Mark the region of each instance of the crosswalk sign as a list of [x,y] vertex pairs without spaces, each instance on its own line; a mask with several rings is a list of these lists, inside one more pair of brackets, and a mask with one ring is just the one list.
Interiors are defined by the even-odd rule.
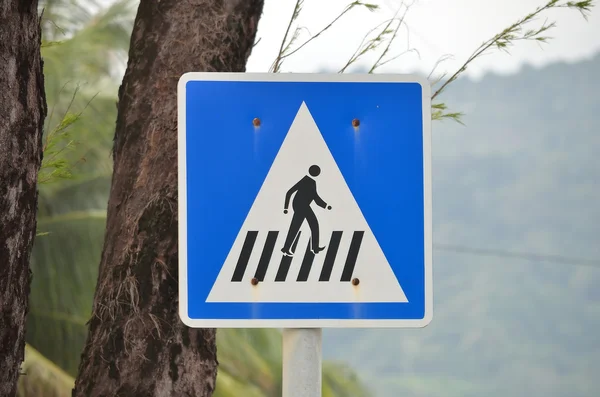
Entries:
[[178,83],[179,273],[179,314],[186,326],[201,328],[258,327],[290,328],[299,327],[423,327],[431,321],[433,305],[432,270],[431,113],[430,87],[426,79],[412,75],[213,73],[185,73]]

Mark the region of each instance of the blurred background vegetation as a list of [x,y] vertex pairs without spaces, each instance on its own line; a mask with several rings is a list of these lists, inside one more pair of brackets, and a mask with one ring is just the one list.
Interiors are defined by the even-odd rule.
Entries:
[[[346,361],[355,368],[376,397],[534,397],[600,397],[600,245],[600,119],[600,54],[577,62],[559,62],[542,67],[524,66],[517,74],[487,74],[479,80],[460,79],[440,98],[465,113],[464,126],[453,122],[433,123],[434,319],[427,328],[412,330],[331,330],[324,332],[324,356]],[[336,340],[359,344],[360,348],[351,352]]]
[[[40,176],[38,231],[31,262],[33,276],[28,319],[26,356],[19,384],[19,397],[70,397],[87,333],[87,322],[90,316],[104,236],[106,212],[112,173],[112,143],[117,112],[117,92],[126,63],[129,40],[138,1],[118,0],[109,4],[87,0],[40,0],[40,10],[44,9],[42,24],[43,33],[42,54],[44,61],[45,86],[49,111],[45,126],[44,160]],[[281,333],[275,329],[227,329],[218,331],[219,369],[215,397],[275,397],[281,394]],[[340,363],[325,362],[323,397],[360,397],[369,395],[350,368]]]
[[[465,114],[465,126],[450,121],[434,123],[433,150],[435,316],[432,324],[422,330],[324,330],[324,374],[324,396],[411,397],[507,397],[597,397],[600,392],[600,331],[600,243],[600,141],[599,56],[576,63],[559,63],[541,68],[524,67],[518,74],[502,76],[489,74],[477,82],[461,78],[439,98]],[[117,91],[126,61],[129,38],[137,2],[117,0],[107,7],[92,0],[46,0],[43,22],[43,52],[49,112],[45,129],[48,140],[41,177],[38,228],[32,261],[33,279],[28,322],[26,360],[19,386],[19,397],[69,396],[86,335],[100,259],[111,176],[111,153],[116,115]],[[278,397],[281,385],[281,336],[278,330],[238,330],[218,330],[219,368],[216,396]]]

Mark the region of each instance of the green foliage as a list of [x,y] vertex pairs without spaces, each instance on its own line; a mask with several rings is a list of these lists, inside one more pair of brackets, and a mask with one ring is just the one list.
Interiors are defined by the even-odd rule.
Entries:
[[49,131],[44,134],[44,142],[42,150],[44,155],[38,175],[38,184],[44,184],[54,182],[64,179],[71,179],[73,176],[71,169],[75,164],[69,164],[68,156],[64,153],[67,151],[72,151],[76,148],[76,144],[69,131],[70,127],[79,120],[81,116],[81,112],[77,114],[71,113],[67,110],[60,122]]
[[[27,341],[69,373],[74,376],[86,335],[85,328],[86,315],[91,309],[91,301],[81,298],[94,292],[104,232],[106,206],[112,170],[109,156],[116,115],[115,99],[116,85],[113,74],[115,56],[126,55],[133,13],[125,13],[133,1],[119,1],[107,8],[98,8],[97,4],[67,0],[47,0],[39,2],[42,10],[42,56],[44,61],[45,87],[50,113],[45,123],[43,149],[44,155],[38,179],[39,185],[38,236],[44,236],[35,240],[31,262],[33,275],[27,330]],[[119,17],[132,18],[127,27]],[[93,12],[89,11],[90,6],[97,9]]]
[[[90,13],[84,2],[58,1],[45,1],[43,57],[47,66],[45,71],[48,102],[52,109],[46,125],[44,140],[44,160],[40,174],[40,193],[38,223],[44,237],[36,239],[31,262],[33,277],[27,328],[27,342],[40,352],[28,353],[25,364],[30,366],[45,356],[69,374],[65,376],[68,384],[76,374],[87,333],[87,322],[90,317],[105,229],[106,211],[112,173],[110,158],[116,113],[116,79],[110,69],[110,56],[116,54],[126,54],[131,26],[123,21],[133,21],[133,16],[125,12],[132,1],[119,1],[107,9],[97,9],[95,13]],[[217,338],[220,366],[215,397],[275,397],[281,394],[281,333],[273,329],[219,330]],[[328,364],[324,372],[326,397],[362,397],[358,380],[350,370],[340,365]],[[30,387],[41,387],[39,383],[33,382]],[[61,114],[57,122],[53,114]],[[31,393],[18,396],[30,397]]]
[[[75,81],[83,87],[83,102],[103,88],[113,91],[121,75],[119,68],[115,68],[115,63],[125,64],[137,1],[129,0],[116,0],[107,7],[94,0],[79,1],[75,0],[45,0],[40,2],[39,6],[43,11],[42,25],[44,66],[45,74],[55,78],[46,80],[46,89],[49,103],[57,104],[57,99],[63,99],[70,96],[71,92],[62,89],[66,81]],[[63,96],[57,97],[62,92]]]
[[224,372],[235,381],[243,384],[251,390],[258,390],[266,396],[276,396],[280,394],[281,382],[281,335],[279,331],[272,329],[222,329],[217,332],[218,351],[220,364],[219,376]]
[[[112,166],[109,155],[116,116],[116,100],[117,78],[114,72],[115,59],[124,65],[134,13],[132,0],[118,0],[108,7],[102,8],[97,2],[64,0],[46,0],[39,3],[42,14],[42,55],[44,62],[45,86],[47,100],[50,110],[44,126],[43,160],[39,173],[41,218],[50,214],[43,213],[49,206],[50,196],[69,186],[85,186],[87,182],[99,179],[111,180]],[[50,232],[40,228],[45,223],[41,222],[38,227],[38,236],[45,236]],[[99,208],[106,207],[104,201]]]
[[74,383],[74,379],[53,363],[47,359],[31,346],[27,344],[25,347],[25,360],[21,370],[21,375],[18,381],[17,397],[71,397],[71,393]]
[[364,386],[357,376],[355,371],[347,364],[340,362],[335,362],[327,361],[323,363],[323,388],[322,397],[350,396],[363,397],[372,397],[372,391]]
[[450,119],[464,125],[462,118],[465,114],[461,112],[446,112],[448,106],[444,103],[433,103],[432,106],[432,120],[439,120]]
[[[79,206],[67,212],[55,213],[38,219],[39,228],[50,233],[46,236],[36,239],[32,256],[31,267],[34,274],[30,296],[31,305],[27,325],[27,341],[72,376],[76,375],[79,363],[79,359],[87,334],[86,324],[91,310],[104,234],[105,220],[105,211],[98,209],[85,209]],[[69,200],[68,195],[58,192],[53,198],[59,200]]]
[[42,56],[44,61],[45,89],[50,111],[44,127],[44,156],[38,181],[43,185],[67,179],[86,177],[90,174],[110,174],[112,169],[106,149],[112,146],[111,136],[114,125],[116,100],[114,96],[120,75],[115,73],[115,63],[125,64],[136,2],[129,0],[119,0],[104,8],[95,1],[45,0],[38,3],[42,14]]

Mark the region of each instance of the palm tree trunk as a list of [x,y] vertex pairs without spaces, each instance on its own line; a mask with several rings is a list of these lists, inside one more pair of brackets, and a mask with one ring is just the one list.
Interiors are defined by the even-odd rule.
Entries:
[[37,177],[42,159],[42,141],[43,125],[46,114],[46,104],[40,51],[41,33],[36,0],[0,0],[0,369],[0,396],[15,396],[21,364],[24,358],[25,338],[25,329],[31,274],[29,267],[30,255],[36,231],[37,194]]
[[118,113],[114,143],[114,171],[108,207],[106,232],[88,337],[75,386],[74,396],[88,397],[105,396],[211,396],[215,386],[217,368],[215,330],[186,328],[181,322],[178,315],[177,157],[177,82],[182,73],[193,71],[245,71],[245,65],[254,43],[258,22],[262,12],[263,0],[141,0],[131,38],[128,66],[119,93]]

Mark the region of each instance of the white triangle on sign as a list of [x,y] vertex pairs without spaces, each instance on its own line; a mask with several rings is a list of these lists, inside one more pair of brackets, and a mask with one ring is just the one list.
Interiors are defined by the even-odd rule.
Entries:
[[[408,301],[383,252],[362,213],[305,103],[303,102],[266,177],[208,296],[207,302],[242,302],[249,303],[272,302],[319,303],[402,302]],[[318,196],[332,209],[322,208],[314,201],[309,205],[318,220],[319,232],[319,245],[323,250],[312,255],[309,248],[311,231],[306,219],[302,223],[293,256],[285,256],[282,251],[294,212],[294,198],[312,197],[310,187],[315,185]],[[289,200],[288,213],[284,214],[284,205],[287,191],[303,178],[309,189],[305,194],[304,187],[293,194]],[[316,164],[320,169],[320,173],[314,177],[309,176],[309,168]],[[346,268],[348,257],[356,259],[351,275]],[[296,208],[300,214],[310,211],[297,200]],[[283,269],[286,261],[290,267],[285,278]],[[324,274],[323,268],[331,269],[328,276]],[[350,280],[355,278],[360,281],[355,286]],[[255,277],[262,280],[257,283],[251,281]],[[352,244],[353,239],[361,244]]]

